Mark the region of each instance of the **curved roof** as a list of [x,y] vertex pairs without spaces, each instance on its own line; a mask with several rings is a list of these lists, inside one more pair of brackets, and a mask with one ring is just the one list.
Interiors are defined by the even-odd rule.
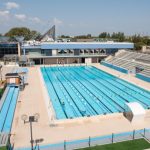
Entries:
[[144,108],[141,106],[143,105],[141,105],[137,102],[130,102],[132,103],[127,103],[127,105],[131,111],[132,111],[133,115],[142,115],[146,113]]

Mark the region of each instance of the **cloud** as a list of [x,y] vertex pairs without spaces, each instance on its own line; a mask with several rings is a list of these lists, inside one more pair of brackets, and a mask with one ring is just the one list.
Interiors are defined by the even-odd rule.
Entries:
[[3,17],[8,17],[10,13],[9,11],[5,10],[4,11],[0,11],[0,16]]
[[74,27],[75,25],[71,23],[67,25],[70,27]]
[[0,9],[0,24],[5,24],[9,19],[11,15],[9,11],[6,10],[2,11]]
[[59,18],[55,18],[54,17],[53,22],[56,26],[62,25],[63,23],[64,22],[58,19]]
[[41,19],[37,17],[34,17],[29,19],[35,23],[42,23]]
[[[15,5],[11,5],[7,3],[7,10],[6,8],[3,10],[0,9],[0,27],[1,27],[0,29],[2,33],[6,31],[1,30],[4,29],[8,29],[13,27],[17,25],[18,26],[26,26],[30,28],[38,28],[42,27],[45,23],[45,21],[44,21],[40,18],[36,16],[30,16],[23,13],[15,13],[15,11],[10,10],[13,8],[19,8],[19,7]],[[62,23],[57,20],[55,20],[58,24]]]
[[15,16],[14,14],[15,18],[21,21],[25,21],[27,18],[28,17],[24,14],[15,14]]
[[20,5],[14,2],[7,2],[5,5],[7,10],[8,8],[9,10],[12,9],[17,9],[21,6]]

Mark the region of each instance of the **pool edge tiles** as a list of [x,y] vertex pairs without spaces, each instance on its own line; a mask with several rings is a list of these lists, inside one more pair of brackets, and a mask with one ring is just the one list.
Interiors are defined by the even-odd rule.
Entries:
[[[124,107],[126,102],[132,102],[137,101],[142,104],[145,109],[148,109],[150,106],[150,101],[147,99],[150,98],[150,92],[140,87],[136,86],[131,83],[115,77],[111,74],[92,66],[78,66],[74,67],[41,67],[40,70],[42,74],[46,87],[54,109],[56,114],[56,119],[60,120],[94,116],[101,115],[111,114],[124,112],[125,108]],[[140,99],[138,98],[141,93]]]

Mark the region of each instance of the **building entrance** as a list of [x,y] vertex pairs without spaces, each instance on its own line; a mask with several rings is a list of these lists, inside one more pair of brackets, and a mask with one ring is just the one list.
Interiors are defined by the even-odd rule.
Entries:
[[81,61],[81,63],[85,63],[85,58],[82,58]]

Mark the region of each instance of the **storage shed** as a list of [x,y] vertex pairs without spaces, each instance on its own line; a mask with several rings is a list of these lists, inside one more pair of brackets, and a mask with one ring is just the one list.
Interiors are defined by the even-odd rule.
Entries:
[[21,82],[21,79],[19,74],[17,73],[7,73],[5,76],[7,84],[8,85],[12,85],[19,86]]

